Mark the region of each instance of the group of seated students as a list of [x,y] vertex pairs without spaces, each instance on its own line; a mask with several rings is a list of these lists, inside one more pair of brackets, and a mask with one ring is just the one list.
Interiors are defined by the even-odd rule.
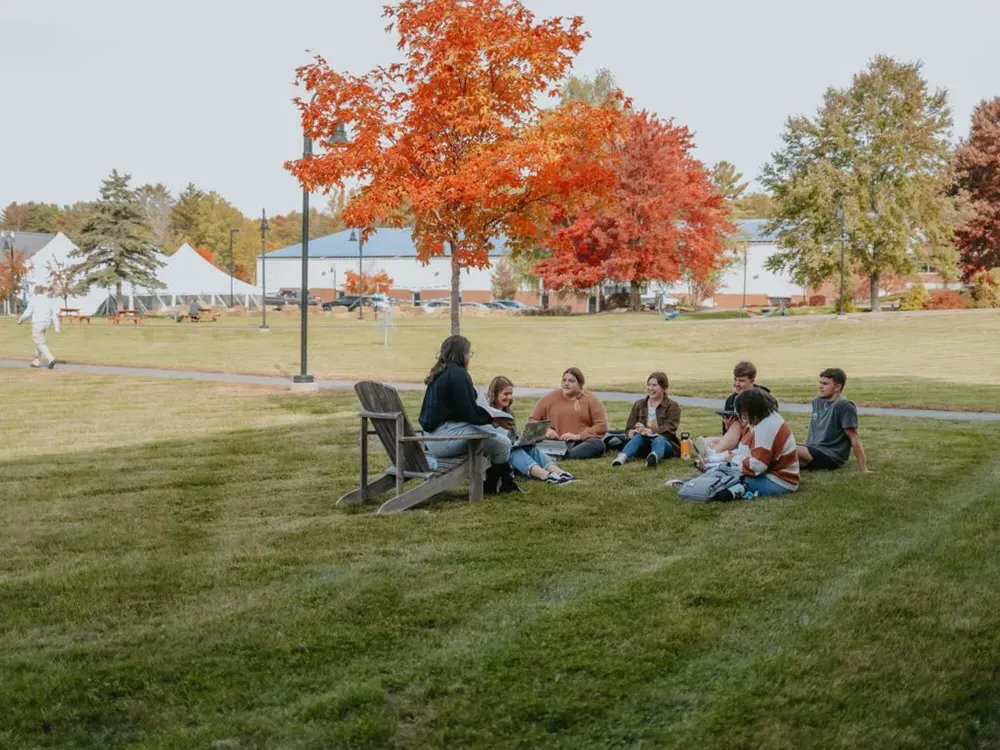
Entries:
[[[813,400],[807,443],[799,445],[778,410],[778,403],[767,388],[756,383],[756,368],[750,362],[739,362],[733,371],[733,390],[719,414],[723,417],[722,436],[697,438],[694,444],[702,469],[726,462],[740,469],[746,491],[759,496],[779,495],[798,490],[801,469],[833,470],[846,464],[853,450],[860,471],[867,472],[866,456],[859,436],[856,406],[842,395],[847,375],[839,368],[826,369],[819,375],[819,395]],[[419,417],[421,428],[430,436],[449,439],[429,442],[426,450],[438,459],[464,455],[471,437],[478,439],[490,463],[483,490],[490,495],[519,491],[515,473],[561,486],[577,479],[535,445],[520,446],[513,414],[514,384],[505,376],[494,376],[486,392],[486,402],[493,411],[486,410],[467,370],[474,353],[470,341],[462,336],[451,336],[442,343],[438,358],[425,381],[426,389]],[[529,422],[549,421],[545,439],[565,444],[559,448],[565,460],[593,459],[605,455],[608,426],[605,407],[596,395],[584,390],[585,378],[579,369],[571,366],[563,374],[560,387],[541,398],[530,413]],[[646,380],[646,395],[633,404],[622,435],[623,447],[611,464],[616,467],[634,459],[644,459],[649,468],[680,453],[681,407],[668,396],[669,380],[663,372],[653,372]]]

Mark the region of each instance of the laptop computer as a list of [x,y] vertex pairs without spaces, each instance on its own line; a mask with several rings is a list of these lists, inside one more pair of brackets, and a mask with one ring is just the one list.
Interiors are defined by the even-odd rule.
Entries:
[[548,420],[532,422],[526,423],[518,440],[513,447],[526,447],[534,445],[545,440],[546,434],[550,424]]

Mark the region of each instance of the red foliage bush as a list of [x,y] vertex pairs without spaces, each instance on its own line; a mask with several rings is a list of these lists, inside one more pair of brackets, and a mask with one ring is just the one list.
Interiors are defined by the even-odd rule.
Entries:
[[824,307],[827,303],[827,299],[825,295],[813,295],[809,297],[808,303],[810,307]]
[[924,308],[925,310],[966,309],[969,305],[969,300],[960,292],[952,290],[936,290],[930,293],[930,297]]

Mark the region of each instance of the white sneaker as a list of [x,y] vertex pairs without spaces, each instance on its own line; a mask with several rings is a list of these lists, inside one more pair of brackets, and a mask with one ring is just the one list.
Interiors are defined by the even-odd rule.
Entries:
[[696,453],[701,456],[705,456],[709,451],[706,439],[704,436],[698,436],[694,441],[693,445]]
[[622,466],[629,458],[623,453],[619,453],[617,457],[613,461],[611,465],[614,467]]

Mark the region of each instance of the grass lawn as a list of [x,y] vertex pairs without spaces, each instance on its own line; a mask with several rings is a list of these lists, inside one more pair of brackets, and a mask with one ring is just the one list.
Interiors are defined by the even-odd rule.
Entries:
[[[57,372],[4,371],[0,500],[0,747],[328,748],[503,747],[606,748],[996,747],[1000,742],[1000,557],[1000,425],[865,419],[861,427],[876,474],[862,477],[854,468],[807,478],[803,490],[789,498],[711,507],[681,504],[662,481],[691,472],[677,461],[653,471],[632,464],[612,473],[607,460],[573,465],[584,481],[561,488],[525,482],[528,494],[471,505],[458,496],[391,518],[334,509],[333,501],[356,481],[356,403],[350,394],[295,395],[201,383],[87,377]],[[686,410],[682,427],[697,434],[717,425],[711,412]],[[791,426],[804,436],[805,421],[793,414]],[[625,405],[612,405],[612,420],[623,420]]]
[[[572,318],[467,318],[463,330],[473,341],[476,353],[471,372],[481,384],[497,373],[507,374],[518,384],[555,387],[565,366],[580,365],[588,379],[588,387],[632,391],[641,387],[650,370],[665,370],[676,394],[725,397],[730,391],[732,366],[744,357],[757,363],[760,380],[785,401],[808,402],[814,396],[817,373],[828,366],[842,366],[849,374],[848,395],[861,405],[1000,411],[1000,310],[958,314],[862,315],[843,321],[802,316],[764,321],[717,321],[664,322],[655,314],[581,316]],[[268,316],[274,332],[260,335],[256,318],[226,318],[214,324],[195,325],[153,320],[141,326],[114,327],[97,320],[92,326],[65,326],[62,334],[48,337],[56,356],[75,362],[221,370],[290,375],[299,369],[298,318],[289,314]],[[311,325],[309,369],[315,376],[352,379],[365,377],[422,381],[449,327],[445,316],[401,319],[385,348],[382,331],[370,317],[365,322],[316,314]],[[26,358],[31,356],[30,331],[5,319],[0,320],[0,358]]]

